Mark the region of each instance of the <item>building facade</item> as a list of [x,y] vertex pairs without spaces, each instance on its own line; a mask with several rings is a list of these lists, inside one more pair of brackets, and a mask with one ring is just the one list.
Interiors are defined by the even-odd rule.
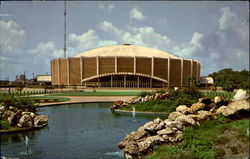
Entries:
[[170,54],[154,49],[144,47],[125,44],[127,45],[122,45],[112,46],[91,50],[72,57],[55,59],[51,61],[51,76],[53,85],[78,85],[104,87],[145,87],[149,88],[172,87],[180,87],[188,85],[189,78],[194,76],[197,81],[200,76],[200,69],[201,67],[199,62],[191,59],[178,58]]

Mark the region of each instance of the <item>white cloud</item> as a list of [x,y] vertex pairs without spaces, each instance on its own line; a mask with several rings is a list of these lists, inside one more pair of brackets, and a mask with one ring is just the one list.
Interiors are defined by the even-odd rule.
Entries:
[[11,14],[0,14],[0,17],[6,17],[13,16]]
[[111,4],[100,4],[99,7],[101,9],[109,12],[110,14],[111,12],[115,7],[115,5]]
[[140,21],[145,19],[145,16],[143,14],[141,9],[137,8],[133,8],[130,12],[130,18],[132,19],[139,20]]
[[25,41],[26,35],[26,31],[22,29],[21,29],[20,25],[19,25],[13,21],[6,21],[0,20],[0,33],[1,31],[0,41],[1,49],[2,47],[3,51],[11,51],[15,50],[20,49],[20,48]]

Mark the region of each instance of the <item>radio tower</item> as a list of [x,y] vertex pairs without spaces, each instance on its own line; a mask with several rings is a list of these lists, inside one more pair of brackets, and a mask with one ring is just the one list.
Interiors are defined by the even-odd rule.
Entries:
[[64,0],[64,58],[66,58],[66,0]]

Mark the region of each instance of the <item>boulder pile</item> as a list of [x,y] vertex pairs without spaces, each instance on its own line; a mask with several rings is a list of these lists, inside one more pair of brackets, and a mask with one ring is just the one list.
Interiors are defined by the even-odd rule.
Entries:
[[16,126],[22,128],[40,128],[45,126],[48,125],[48,116],[36,114],[35,113],[22,110],[11,107],[8,109],[3,106],[0,106],[0,120],[4,120],[9,122],[11,126]]
[[159,118],[153,120],[140,127],[136,132],[132,132],[125,137],[123,141],[118,144],[119,148],[123,150],[125,155],[125,159],[135,159],[140,158],[149,152],[153,150],[156,145],[167,144],[178,142],[182,140],[182,134],[185,127],[195,125],[200,125],[200,122],[206,120],[214,119],[221,115],[226,116],[230,118],[234,118],[249,117],[250,111],[249,105],[249,101],[247,100],[230,101],[222,99],[221,97],[217,96],[212,100],[208,98],[201,98],[198,103],[194,103],[190,108],[185,105],[181,105],[177,107],[175,112],[170,113],[167,119],[163,120]]
[[111,107],[110,109],[113,111],[113,110],[122,108],[126,106],[131,104],[135,104],[141,102],[141,103],[154,100],[163,99],[167,98],[169,94],[169,92],[165,92],[163,93],[156,93],[152,95],[147,95],[144,97],[133,97],[129,99],[126,101],[119,101],[121,100],[114,102],[114,103]]

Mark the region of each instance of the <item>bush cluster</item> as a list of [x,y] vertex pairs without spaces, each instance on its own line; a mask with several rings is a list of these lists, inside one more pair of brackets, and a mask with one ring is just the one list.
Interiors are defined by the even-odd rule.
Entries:
[[0,101],[1,105],[5,106],[8,110],[10,106],[15,107],[15,108],[25,110],[25,111],[36,112],[37,106],[31,99],[32,98],[27,97],[23,97],[15,95],[2,94],[0,97]]

